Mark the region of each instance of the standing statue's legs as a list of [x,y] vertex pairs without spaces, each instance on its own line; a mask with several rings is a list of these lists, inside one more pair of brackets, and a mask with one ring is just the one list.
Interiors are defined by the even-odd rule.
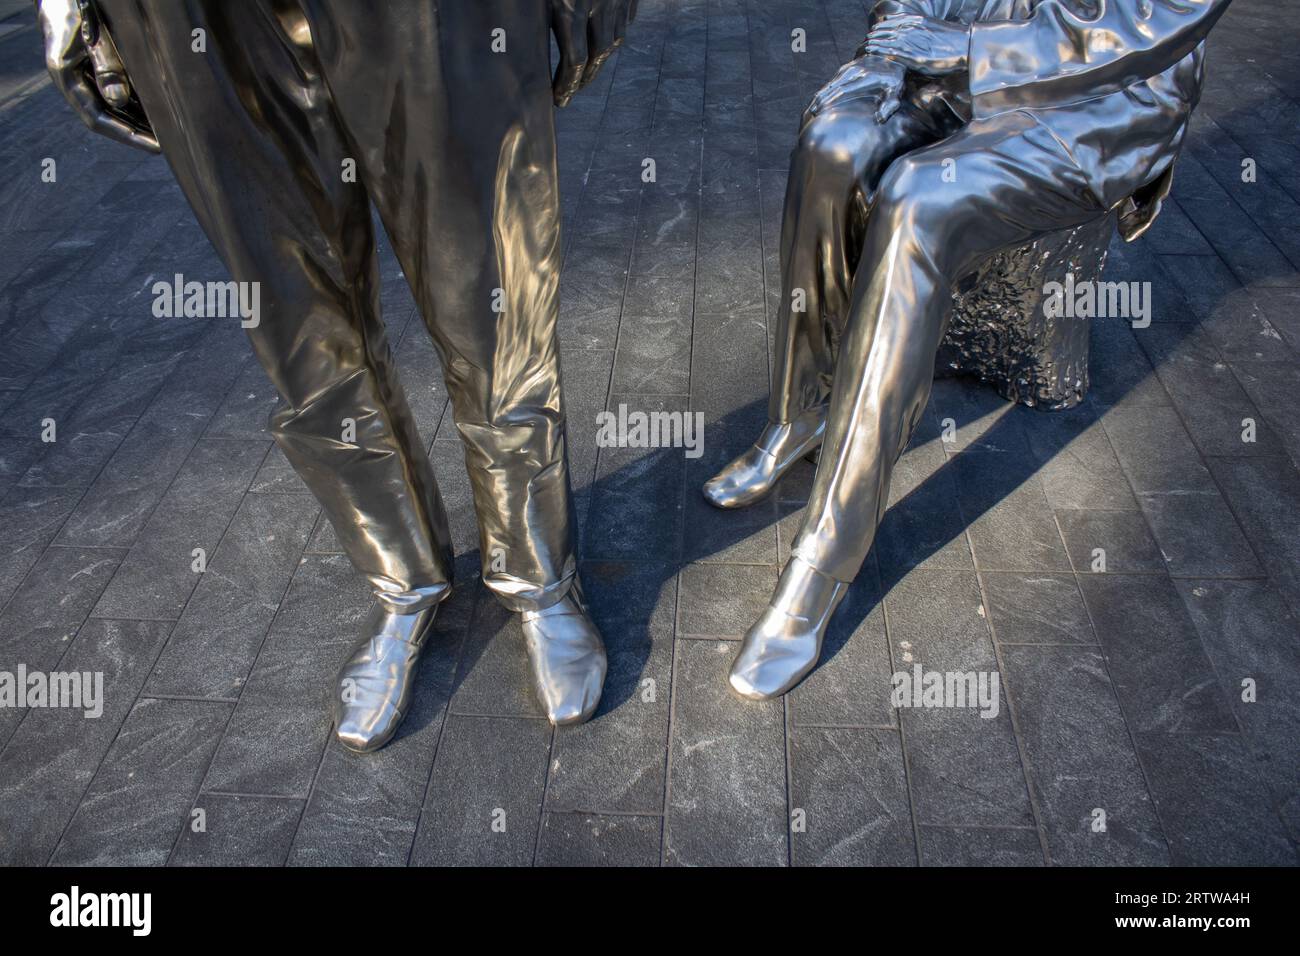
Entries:
[[[360,4],[345,0],[106,0],[106,15],[170,162],[198,217],[236,279],[261,283],[263,322],[251,333],[258,356],[286,403],[273,422],[276,440],[325,508],[351,561],[371,580],[383,607],[339,676],[338,735],[352,749],[373,750],[391,737],[406,706],[419,649],[436,605],[450,588],[451,556],[446,520],[430,468],[393,371],[378,312],[378,286],[369,203],[378,208],[440,353],[474,491],[486,585],[522,616],[526,643],[547,715],[558,724],[584,720],[598,705],[607,660],[577,585],[556,335],[559,221],[546,5],[522,0],[487,0],[465,5]],[[200,28],[206,50],[192,48]]]
[[[506,606],[522,613],[525,640],[541,702],[554,723],[585,721],[598,704],[606,667],[604,648],[577,586],[574,517],[569,483],[557,332],[560,259],[560,213],[549,55],[548,5],[527,0],[491,0],[446,4],[361,4],[351,0],[303,0],[323,74],[358,157],[359,166],[440,353],[458,432],[463,440],[478,520],[484,582]],[[494,47],[494,31],[504,30],[504,50]]]
[[887,501],[890,475],[928,401],[935,358],[951,308],[951,284],[989,255],[1048,231],[1076,225],[1105,212],[1084,175],[1060,143],[1027,113],[1011,113],[972,123],[944,141],[894,161],[881,182],[868,226],[835,375],[822,453],[805,516],[772,602],[744,639],[729,680],[742,696],[763,699],[787,692],[815,664],[830,616],[865,560]]
[[821,444],[838,343],[847,317],[853,280],[874,191],[890,162],[911,150],[940,139],[948,124],[907,103],[882,124],[875,121],[876,98],[857,99],[806,119],[794,154],[786,194],[781,243],[782,284],[767,426],[753,446],[703,486],[706,499],[719,508],[748,506],[765,496],[797,460]]
[[442,501],[393,366],[379,310],[379,285],[369,202],[364,187],[343,177],[344,162],[355,155],[326,90],[300,16],[288,2],[175,2],[171,0],[102,0],[103,11],[172,168],[198,219],[237,281],[260,284],[260,323],[248,331],[256,354],[283,399],[270,424],[276,442],[321,503],[351,561],[369,581],[379,602],[341,678],[336,717],[339,739],[355,750],[377,749],[392,736],[407,705],[416,661],[435,608],[452,586],[450,537]]

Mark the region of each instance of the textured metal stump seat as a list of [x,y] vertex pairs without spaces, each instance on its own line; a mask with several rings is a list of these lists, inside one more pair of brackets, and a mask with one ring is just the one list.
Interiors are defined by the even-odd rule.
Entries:
[[994,385],[1006,399],[1052,411],[1072,407],[1080,402],[1088,389],[1089,319],[1063,315],[1049,318],[1043,307],[1044,287],[1052,281],[1064,283],[1067,273],[1073,273],[1076,283],[1099,280],[1115,225],[1113,214],[1090,223],[1053,233],[1025,245],[996,254],[955,285],[952,319],[937,356],[937,376],[969,375]]

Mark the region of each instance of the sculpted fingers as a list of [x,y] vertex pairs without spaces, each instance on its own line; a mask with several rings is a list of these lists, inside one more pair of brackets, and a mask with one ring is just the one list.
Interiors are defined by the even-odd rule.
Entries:
[[81,27],[81,33],[98,90],[105,101],[111,106],[118,109],[124,108],[130,100],[130,86],[125,69],[111,36],[101,28],[96,10],[91,6],[85,5]]
[[106,32],[100,26],[93,7],[77,0],[44,0],[36,7],[43,35],[47,68],[56,87],[88,128],[118,142],[155,153],[159,151],[158,142],[146,122],[134,123],[113,111],[124,109],[130,101],[130,87],[117,50]]
[[622,2],[605,2],[598,5],[593,11],[588,22],[588,43],[589,57],[580,86],[585,86],[593,81],[620,41],[617,32],[618,17],[623,7]]
[[63,91],[77,114],[89,129],[116,142],[158,154],[160,148],[156,138],[151,130],[134,125],[105,109],[98,90],[83,72],[66,77]]
[[625,39],[628,25],[635,15],[635,4],[626,0],[621,0],[618,4],[618,10],[615,27],[615,46],[621,44]]
[[877,108],[875,119],[878,124],[883,124],[898,111],[901,105],[901,87],[897,90],[885,94]]
[[559,49],[560,59],[553,81],[553,96],[555,104],[560,107],[565,107],[581,86],[588,59],[588,37],[589,3],[584,0],[552,0],[552,28]]

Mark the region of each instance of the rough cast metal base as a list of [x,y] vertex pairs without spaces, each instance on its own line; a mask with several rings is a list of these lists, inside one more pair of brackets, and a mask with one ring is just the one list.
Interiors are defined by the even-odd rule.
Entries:
[[995,256],[957,284],[951,321],[937,357],[936,377],[967,375],[993,385],[1008,400],[1050,411],[1073,407],[1081,401],[1088,390],[1089,320],[1085,317],[1047,315],[1043,307],[1044,289],[1051,282],[1063,283],[1067,273],[1072,273],[1076,283],[1100,279],[1108,246],[1115,229],[1113,214],[1094,222],[1057,232]]

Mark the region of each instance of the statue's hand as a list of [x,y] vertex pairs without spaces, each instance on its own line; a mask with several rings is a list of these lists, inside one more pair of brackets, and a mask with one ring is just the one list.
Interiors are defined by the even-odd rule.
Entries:
[[889,58],[914,72],[930,76],[941,76],[966,71],[970,41],[970,30],[965,25],[928,17],[908,14],[888,16],[877,23],[866,39],[863,49],[868,53]]
[[132,101],[130,84],[114,43],[100,22],[97,11],[88,0],[37,0],[37,14],[43,32],[46,64],[55,85],[90,129],[116,141],[154,153],[159,152],[159,145],[148,122]]
[[907,68],[891,60],[871,55],[862,55],[842,66],[833,79],[816,94],[805,112],[805,120],[836,107],[860,100],[876,101],[875,119],[880,124],[887,120],[899,109]]
[[627,27],[635,18],[638,0],[551,0],[551,24],[560,52],[560,61],[553,80],[553,98],[558,107],[566,106],[574,94],[593,80],[607,59],[623,41]]

